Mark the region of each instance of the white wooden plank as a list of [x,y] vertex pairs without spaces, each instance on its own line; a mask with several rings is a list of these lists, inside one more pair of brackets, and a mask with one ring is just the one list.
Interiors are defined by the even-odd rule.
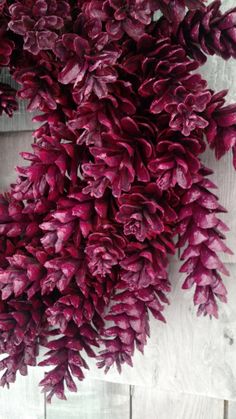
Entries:
[[163,324],[151,319],[151,337],[145,350],[144,356],[137,352],[134,358],[134,368],[124,367],[121,376],[112,367],[106,376],[90,362],[91,370],[87,377],[109,380],[115,382],[154,386],[165,391],[179,392],[203,395],[228,400],[236,400],[236,308],[235,304],[236,298],[236,265],[226,265],[231,272],[231,278],[227,278],[225,282],[229,291],[228,304],[220,304],[220,310],[219,319],[197,318],[195,309],[192,302],[192,291],[181,291],[181,285],[183,281],[183,276],[177,272],[179,267],[176,263],[172,267],[170,277],[174,288],[170,297],[171,303],[164,313],[168,324]]
[[236,402],[235,402],[229,401],[231,402],[228,402],[227,410],[228,410],[226,419],[236,419]]
[[[18,100],[19,108],[14,114],[12,118],[10,118],[4,113],[0,117],[0,132],[24,131],[31,131],[37,128],[40,125],[37,123],[33,123],[32,120],[33,116],[37,113],[31,113],[27,111],[27,101]],[[10,75],[7,70],[3,70],[0,74],[0,82],[6,83],[15,88],[18,89],[19,87],[12,79]]]
[[[236,202],[236,173],[232,164],[232,154],[230,153],[218,161],[215,158],[214,154],[211,150],[207,150],[202,159],[207,166],[215,171],[215,174],[210,178],[215,182],[219,189],[217,193],[223,206],[228,210],[228,214],[223,214],[222,218],[230,228],[230,231],[227,236],[229,247],[235,251],[235,255],[222,255],[222,261],[230,263],[236,263],[236,208],[234,203]],[[227,89],[229,89],[227,97],[227,104],[232,103],[236,103],[236,60],[232,59],[226,61],[217,56],[209,56],[206,64],[197,71],[207,80],[210,88],[216,91]],[[226,10],[236,5],[234,0],[224,0],[223,5],[223,9]]]
[[158,353],[158,360],[155,366],[157,384],[162,390],[171,391],[179,391],[225,399],[236,399],[236,353],[235,349],[236,327],[236,310],[235,306],[236,292],[236,265],[227,265],[233,276],[225,281],[229,291],[229,303],[220,305],[220,320],[196,317],[192,302],[192,291],[187,292],[181,290],[182,277],[178,272],[178,266],[174,265],[171,276],[174,287],[171,299],[171,304],[166,313],[167,325],[153,323],[151,345],[155,345]]
[[165,392],[161,391],[156,388],[151,389],[135,386],[134,388],[132,402],[132,419],[148,418],[149,419],[193,419],[223,419],[224,403],[222,400],[200,396],[195,396],[187,394]]
[[[220,320],[197,319],[193,310],[190,293],[180,291],[181,280],[176,267],[172,274],[175,289],[172,295],[172,304],[167,311],[168,324],[164,325],[153,322],[152,331],[152,338],[145,352],[145,357],[139,354],[136,355],[133,369],[125,368],[121,376],[112,370],[106,377],[107,380],[130,383],[150,384],[155,383],[168,391],[188,391],[192,393],[205,394],[212,396],[236,400],[236,365],[235,355],[236,315],[235,303],[236,293],[236,268],[231,266],[233,278],[226,281],[230,290],[228,306],[222,306]],[[235,222],[236,218],[234,206],[235,198],[235,175],[228,157],[217,163],[207,153],[205,160],[209,166],[217,171],[215,179],[220,188],[221,203],[229,209],[228,223],[232,230],[228,241],[232,248],[236,250],[235,233]],[[235,62],[230,61],[225,64],[222,60],[213,57],[205,67],[206,75],[209,79],[210,85],[218,90],[227,87],[231,87],[230,101],[236,100],[235,91],[231,86],[236,86]],[[4,181],[5,172],[12,170],[12,164],[2,172],[4,188],[8,183],[13,172],[7,174]],[[4,161],[15,151],[15,147],[11,152],[7,144],[5,153],[1,153]],[[104,375],[92,368],[91,377],[99,377],[104,380]],[[226,260],[235,263],[235,257]],[[20,150],[26,150],[22,146]],[[12,163],[16,161],[14,156]]]
[[19,109],[15,112],[11,118],[4,114],[0,117],[0,132],[4,132],[25,131],[31,131],[39,126],[40,125],[32,122],[33,114],[27,111],[26,112],[25,106],[26,108],[25,102],[19,102]]
[[[218,190],[213,191],[219,198],[221,204],[227,209],[227,213],[220,214],[220,218],[227,224],[230,230],[226,235],[227,239],[226,243],[234,253],[233,255],[223,254],[219,255],[224,263],[236,263],[236,194],[236,171],[233,169],[231,152],[223,157],[220,161],[216,161],[214,155],[208,150],[203,156],[202,160],[206,166],[214,170],[214,175],[210,176],[210,179],[218,186]],[[235,84],[236,86],[236,79]]]
[[78,384],[78,393],[69,393],[67,402],[59,400],[55,398],[52,400],[52,404],[46,404],[46,415],[47,419],[67,419],[65,418],[75,419],[129,419],[130,402],[129,393],[129,386],[125,385],[106,383],[101,381],[91,380],[86,380],[83,382]]
[[31,132],[16,132],[14,133],[0,133],[0,192],[8,191],[7,189],[12,182],[16,180],[17,174],[14,169],[18,165],[22,164],[24,165],[26,164],[19,154],[22,151],[31,151],[31,144],[33,140]]
[[39,387],[38,388],[38,383],[43,377],[43,370],[39,368],[29,368],[29,375],[25,377],[18,375],[15,383],[10,386],[10,389],[4,388],[0,388],[0,419],[44,419],[44,397]]
[[[215,181],[219,188],[218,195],[222,204],[228,210],[228,214],[223,215],[222,218],[230,228],[231,231],[227,235],[229,247],[235,251],[235,255],[222,255],[222,260],[227,263],[236,263],[236,209],[234,203],[236,200],[236,174],[233,168],[232,161],[232,157],[231,153],[219,161],[216,160],[212,151],[211,150],[207,150],[202,159],[207,166],[215,171],[215,175],[212,176],[212,180]],[[227,104],[236,103],[236,59],[223,60],[220,56],[208,56],[207,61],[203,66],[196,70],[196,72],[201,74],[203,78],[207,81],[210,88],[217,92],[225,89],[229,89],[227,97]],[[235,7],[235,0],[224,0],[220,9],[224,12],[229,9]],[[207,0],[208,5],[213,0]]]
[[[44,419],[44,397],[38,384],[43,377],[44,372],[43,369],[37,368],[29,368],[29,375],[25,377],[18,375],[15,383],[11,385],[9,390],[5,388],[0,390],[0,419],[17,419],[21,418],[28,419]],[[15,181],[16,175],[14,168],[15,166],[23,162],[19,154],[20,151],[29,150],[32,139],[31,133],[27,132],[23,132],[19,133],[14,133],[0,134],[0,192],[6,191],[11,182]]]
[[[236,174],[232,165],[232,158],[231,153],[219,161],[216,161],[212,151],[208,150],[204,155],[203,160],[206,165],[215,171],[215,175],[212,176],[212,180],[215,181],[219,188],[218,194],[222,204],[228,210],[228,214],[222,216],[222,219],[227,223],[231,230],[227,236],[229,246],[235,251],[235,255],[222,255],[222,260],[229,263],[236,263],[236,208],[234,204],[236,201]],[[208,82],[209,87],[215,91],[220,91],[225,89],[229,89],[227,97],[227,104],[236,103],[236,59],[231,59],[226,61],[218,56],[208,56],[206,64],[197,70]],[[224,0],[220,9],[224,12],[235,6],[235,0]],[[207,0],[208,5],[213,0]]]

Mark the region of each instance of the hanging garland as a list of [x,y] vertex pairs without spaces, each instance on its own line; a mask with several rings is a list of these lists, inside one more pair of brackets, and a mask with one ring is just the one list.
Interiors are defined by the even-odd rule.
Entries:
[[[34,120],[42,124],[34,133],[33,152],[21,153],[28,165],[17,168],[18,179],[0,199],[0,352],[7,355],[0,363],[2,387],[15,381],[17,373],[27,375],[27,367],[36,365],[40,346],[48,348],[45,358],[39,365],[53,366],[40,383],[50,401],[53,395],[64,398],[64,384],[70,391],[77,391],[73,377],[83,380],[87,365],[82,353],[98,358],[98,367],[107,370],[115,364],[120,372],[123,362],[131,365],[135,348],[143,352],[149,333],[149,318],[152,314],[157,320],[165,321],[163,313],[171,287],[168,277],[168,266],[177,249],[182,249],[182,271],[186,274],[183,289],[194,287],[194,303],[198,308],[198,314],[217,316],[217,300],[226,302],[226,290],[220,274],[229,275],[216,252],[232,253],[224,243],[226,227],[217,215],[225,211],[212,191],[215,186],[207,177],[213,172],[202,164],[201,155],[209,144],[218,159],[231,149],[236,169],[236,105],[225,105],[226,90],[215,94],[197,71],[208,55],[218,54],[225,59],[236,56],[236,8],[225,13],[221,12],[221,2],[216,0],[208,6],[200,0],[0,0],[0,66],[8,68],[12,77],[20,86],[18,92],[6,84],[0,83],[0,112],[12,116],[17,107],[16,97],[28,100],[28,111],[39,111]],[[157,10],[160,16],[155,22],[152,16]]]

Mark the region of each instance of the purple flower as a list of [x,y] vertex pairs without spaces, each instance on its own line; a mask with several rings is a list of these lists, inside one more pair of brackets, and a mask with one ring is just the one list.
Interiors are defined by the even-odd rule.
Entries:
[[121,281],[119,285],[118,292],[113,296],[108,314],[105,319],[109,321],[109,326],[103,331],[105,348],[101,353],[99,357],[98,368],[105,367],[106,372],[115,363],[120,372],[123,363],[127,363],[132,366],[132,357],[136,346],[142,353],[149,334],[149,320],[148,312],[150,311],[155,318],[161,321],[165,321],[162,312],[164,308],[164,304],[169,303],[165,293],[170,290],[170,285],[168,281],[165,268],[166,264],[166,246],[168,239],[163,237],[163,241],[152,241],[150,246],[138,243],[130,243],[127,247],[126,256],[120,263],[122,268],[121,273]]
[[90,46],[89,42],[78,35],[70,33],[72,34],[64,34],[61,39],[59,39],[55,47],[55,51],[56,55],[61,61],[65,63],[63,70],[59,73],[59,81],[64,84],[74,83],[75,85],[79,83],[83,79],[86,72],[88,68],[88,63],[86,57],[90,51]]
[[81,232],[76,230],[76,224],[72,219],[68,222],[61,223],[60,221],[54,220],[44,221],[40,226],[44,233],[42,239],[41,237],[41,242],[45,250],[48,254],[52,254],[60,252],[68,242],[69,239],[73,234],[76,245],[79,245],[81,238]]
[[33,240],[33,236],[37,241],[37,236],[39,232],[38,225],[23,212],[24,208],[24,204],[16,200],[11,196],[0,196],[0,210],[1,214],[0,219],[0,226],[1,244],[3,252],[0,258],[1,262],[1,267],[4,268],[10,264],[7,261],[6,257],[11,256],[19,249],[25,248],[29,241]]

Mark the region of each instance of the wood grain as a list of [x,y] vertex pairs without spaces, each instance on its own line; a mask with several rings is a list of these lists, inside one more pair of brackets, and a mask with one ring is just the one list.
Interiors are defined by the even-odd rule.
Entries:
[[26,163],[21,157],[19,153],[22,151],[31,151],[31,144],[33,140],[31,132],[15,132],[11,133],[0,133],[0,151],[1,149],[0,158],[0,192],[6,191],[11,183],[16,180],[17,174],[15,170],[14,170],[17,165],[26,165]]
[[215,159],[214,155],[208,150],[204,155],[202,159],[204,164],[208,167],[214,170],[214,174],[209,177],[219,188],[211,191],[216,194],[219,198],[219,202],[227,209],[227,213],[220,214],[220,218],[226,223],[230,230],[226,235],[227,240],[226,243],[234,253],[233,255],[223,254],[219,255],[224,263],[236,263],[236,194],[236,172],[233,168],[232,162],[232,158],[231,154],[224,156],[218,163]]
[[193,291],[181,291],[181,285],[183,281],[183,276],[177,272],[179,267],[177,263],[171,266],[170,278],[173,285],[173,290],[170,297],[171,303],[165,313],[167,324],[163,324],[151,319],[151,337],[145,350],[144,357],[139,353],[134,354],[134,368],[124,367],[121,376],[113,369],[105,376],[93,366],[88,377],[123,383],[136,384],[144,386],[156,386],[164,391],[181,392],[208,396],[223,399],[236,400],[236,308],[235,304],[236,298],[236,265],[226,265],[231,273],[231,277],[224,280],[229,291],[228,304],[220,304],[220,310],[219,319],[197,318],[192,299]]
[[47,404],[46,409],[46,415],[47,419],[64,419],[68,418],[73,419],[129,419],[130,400],[129,391],[129,386],[109,383],[93,380],[86,380],[78,385],[78,393],[69,394],[67,402],[56,399],[53,400],[51,405]]
[[228,405],[228,417],[224,418],[227,419],[236,419],[236,402],[229,402]]
[[[33,123],[32,120],[33,116],[37,113],[31,113],[27,111],[27,101],[18,100],[19,108],[14,114],[12,118],[10,118],[4,113],[0,118],[0,132],[28,131],[31,131],[40,125],[37,123]],[[12,79],[8,71],[4,69],[0,74],[0,82],[6,83],[17,89],[20,88]]]
[[15,383],[11,385],[10,389],[4,388],[0,388],[0,419],[44,419],[44,397],[39,387],[38,388],[38,383],[43,377],[42,373],[42,369],[30,368],[29,371],[29,375],[25,377],[18,375]]
[[[166,311],[167,325],[151,321],[151,338],[146,348],[144,358],[139,352],[135,355],[134,368],[125,367],[121,376],[113,368],[106,376],[90,362],[91,368],[89,377],[113,382],[144,385],[140,392],[144,392],[144,386],[153,386],[171,393],[174,398],[172,404],[165,394],[158,419],[176,418],[176,414],[172,415],[173,409],[182,412],[180,408],[182,404],[176,393],[185,392],[199,395],[194,400],[189,396],[183,396],[183,400],[189,400],[193,410],[187,410],[184,419],[199,419],[198,410],[202,413],[201,406],[208,406],[209,400],[201,395],[206,395],[223,399],[236,400],[236,265],[228,265],[232,275],[226,282],[229,292],[229,304],[221,306],[219,320],[204,318],[197,318],[192,304],[192,291],[184,292],[180,289],[183,278],[178,272],[178,264],[174,262],[171,269],[171,280],[173,284],[173,291],[171,295],[171,305]],[[125,405],[124,419],[127,419],[128,388],[119,386],[97,381],[87,381],[81,385],[81,393],[77,395],[70,395],[69,404],[59,401],[48,407],[48,419],[66,419],[70,411],[70,419],[111,418],[123,418],[116,404]],[[218,193],[221,203],[230,211],[223,217],[232,230],[228,235],[228,243],[235,252],[234,256],[223,256],[224,261],[236,264],[236,175],[233,170],[231,156],[224,157],[220,162],[216,162],[212,152],[208,151],[203,158],[204,162],[216,172],[212,178],[219,187]],[[1,147],[0,178],[1,190],[6,190],[8,185],[16,178],[12,168],[19,163],[18,151],[30,150],[31,133],[18,133],[1,133],[0,140]],[[210,88],[218,90],[229,88],[228,103],[236,102],[236,65],[234,60],[224,61],[217,57],[209,57],[208,63],[198,71],[208,80]],[[23,106],[12,120],[0,118],[0,131],[31,130],[30,117]],[[6,409],[15,409],[22,413],[21,406],[9,404],[10,394],[12,399],[13,386],[11,392],[5,393],[0,392],[0,419],[15,419],[16,416]],[[22,383],[22,398],[18,395],[19,403],[31,395],[30,386],[24,390],[24,383],[29,379],[24,377],[18,383]],[[229,403],[229,419],[236,419],[235,404]],[[223,0],[224,9],[235,5],[235,0]],[[27,417],[27,410],[25,415],[16,415],[20,419],[35,419],[34,415]],[[39,393],[35,382],[32,392],[33,399]],[[172,411],[165,412],[164,404],[172,405]],[[152,416],[140,415],[140,418],[152,419]],[[86,404],[91,408],[87,417]],[[99,409],[103,409],[103,416],[99,415]],[[111,405],[116,413],[111,415]],[[214,418],[218,419],[213,406]],[[155,414],[150,408],[149,415]],[[139,398],[137,391],[134,398]]]
[[[236,263],[236,205],[235,207],[236,197],[236,174],[233,168],[232,161],[232,155],[230,153],[218,162],[210,150],[204,154],[203,161],[207,166],[215,171],[215,175],[212,176],[212,179],[219,188],[217,193],[223,206],[228,210],[228,214],[221,217],[227,223],[231,231],[227,234],[228,244],[235,253],[233,256],[226,255],[222,255],[222,260],[229,263]],[[236,59],[223,60],[221,57],[215,56],[208,56],[206,64],[199,68],[196,72],[200,73],[203,78],[207,81],[210,88],[217,92],[223,90],[228,89],[228,94],[226,98],[226,104],[236,103]],[[235,0],[224,0],[220,9],[224,12],[235,6]],[[213,0],[207,0],[208,5]]]
[[[154,321],[151,329],[152,337],[150,344],[155,346],[159,357],[155,366],[156,374],[156,383],[162,390],[171,391],[179,391],[225,399],[236,399],[236,309],[235,305],[236,295],[236,265],[227,265],[231,273],[231,278],[227,278],[225,282],[229,291],[228,304],[221,304],[219,320],[204,318],[197,318],[192,304],[192,291],[182,291],[181,286],[183,278],[178,272],[178,267],[176,263],[172,268],[171,280],[174,287],[171,297],[171,304],[166,313],[167,324],[158,324]],[[150,358],[150,366],[152,361]]]
[[[223,262],[236,263],[236,208],[235,204],[236,200],[236,172],[233,167],[232,160],[232,155],[230,152],[219,161],[216,160],[214,154],[211,150],[207,150],[202,159],[204,164],[208,167],[214,170],[215,174],[210,177],[218,187],[218,191],[215,192],[219,197],[221,203],[229,212],[220,216],[226,223],[229,226],[230,230],[227,236],[227,241],[230,248],[235,252],[234,255],[221,255]],[[225,89],[229,89],[225,104],[236,103],[236,61],[232,59],[226,61],[216,56],[209,56],[206,64],[199,69],[198,71],[208,82],[209,87],[215,91],[220,91]],[[224,0],[223,5],[223,9],[226,10],[235,5],[235,0]]]
[[187,394],[174,393],[161,391],[156,388],[151,389],[135,386],[132,402],[132,419],[142,419],[140,418],[154,419],[223,419],[224,401],[202,396],[194,396]]
[[[134,368],[125,367],[121,376],[113,369],[105,376],[103,371],[98,371],[95,365],[90,361],[91,369],[89,377],[114,382],[132,384],[152,385],[157,384],[166,390],[188,392],[236,400],[236,365],[235,348],[236,326],[236,269],[235,265],[229,265],[232,273],[232,278],[226,280],[229,291],[229,305],[222,305],[220,321],[205,319],[197,319],[193,307],[191,293],[181,291],[181,284],[183,280],[178,272],[178,266],[176,262],[172,262],[171,278],[174,288],[171,297],[171,306],[166,310],[167,326],[156,322],[152,322],[152,336],[145,350],[145,356],[137,352],[134,361]],[[1,149],[0,174],[0,185],[2,191],[7,190],[8,185],[15,179],[14,166],[20,163],[19,151],[31,149],[30,144],[32,140],[31,133],[22,132],[20,133],[5,133],[0,135]],[[230,200],[234,197],[233,180],[232,176],[231,189],[225,195],[234,212],[234,203]],[[220,186],[223,182],[225,173],[223,170],[221,177]],[[227,159],[223,161],[227,170]],[[231,219],[232,224],[234,220],[234,214]],[[236,250],[235,241],[233,245]]]

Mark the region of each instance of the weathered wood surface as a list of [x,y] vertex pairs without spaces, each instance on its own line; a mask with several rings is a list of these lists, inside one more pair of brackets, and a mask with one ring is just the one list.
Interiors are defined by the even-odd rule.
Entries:
[[226,223],[230,230],[226,235],[227,239],[227,245],[233,250],[234,254],[232,255],[224,254],[220,255],[222,260],[227,263],[236,263],[236,172],[233,168],[232,163],[232,158],[231,154],[224,156],[220,161],[216,161],[213,154],[207,151],[204,155],[202,160],[206,166],[214,170],[214,174],[209,177],[219,188],[211,191],[219,197],[219,202],[227,209],[227,213],[220,214],[220,218]]
[[113,384],[94,380],[86,380],[78,385],[78,393],[68,394],[68,402],[54,399],[53,400],[51,405],[47,404],[46,408],[47,414],[47,419],[68,419],[66,418],[75,419],[130,419],[130,394],[128,385]]
[[16,179],[17,175],[15,168],[19,165],[25,165],[26,163],[22,158],[19,153],[23,151],[32,151],[31,146],[33,139],[31,132],[15,132],[10,133],[0,133],[0,192],[6,192],[10,184]]
[[133,391],[132,408],[132,419],[201,419],[224,419],[224,401],[202,396],[194,396],[187,394],[176,393],[159,391],[158,389],[145,389],[145,392],[140,386],[135,386]]
[[225,419],[236,419],[236,402],[229,402],[227,408],[227,415]]
[[43,378],[42,369],[30,368],[28,377],[17,376],[17,381],[11,385],[10,389],[4,388],[0,388],[0,419],[45,419],[44,399],[44,395],[40,391],[38,387],[38,382]]
[[229,417],[224,417],[224,401],[206,397],[193,395],[169,392],[163,392],[156,388],[136,386],[131,389],[128,385],[112,384],[94,380],[81,383],[78,388],[78,393],[69,394],[67,402],[54,398],[51,404],[45,404],[44,397],[37,387],[37,383],[42,376],[37,369],[31,369],[28,377],[19,377],[16,383],[12,385],[10,390],[5,389],[1,389],[0,394],[0,419],[103,419],[195,419],[235,419],[235,410],[229,404]]
[[[35,113],[31,113],[27,111],[27,101],[18,100],[19,108],[14,114],[12,118],[10,118],[4,113],[0,118],[0,132],[31,131],[36,128],[39,124],[31,122]],[[18,87],[16,83],[12,80],[7,70],[3,70],[0,74],[0,82],[6,83],[17,89]]]
[[124,367],[122,376],[112,369],[104,378],[102,373],[93,368],[89,376],[112,381],[144,385],[142,386],[152,385],[164,391],[183,392],[231,400],[236,400],[236,307],[236,265],[226,265],[231,273],[231,277],[224,280],[229,291],[229,303],[221,305],[219,320],[204,318],[197,318],[192,301],[192,291],[181,291],[181,285],[184,277],[178,273],[178,266],[176,262],[171,269],[170,278],[173,285],[173,290],[170,297],[171,303],[165,313],[167,325],[151,320],[151,338],[145,350],[145,357],[137,353],[134,360],[134,368]]

